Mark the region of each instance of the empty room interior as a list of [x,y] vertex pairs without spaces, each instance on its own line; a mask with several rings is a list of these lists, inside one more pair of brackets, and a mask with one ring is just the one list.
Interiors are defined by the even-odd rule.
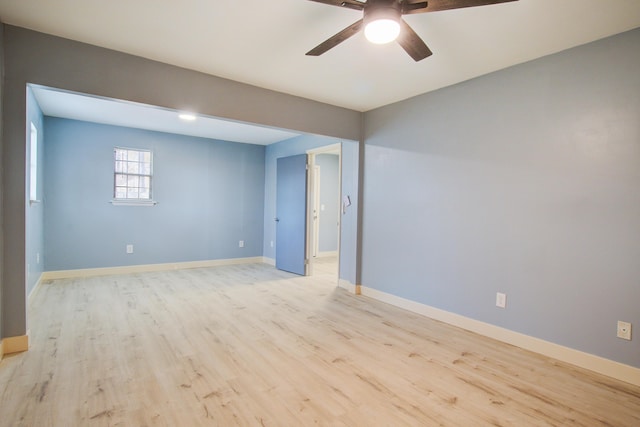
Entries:
[[[640,426],[640,291],[640,3],[636,0],[431,0],[287,0],[231,2],[110,1],[100,2],[0,0],[0,165],[0,426],[310,426]],[[386,40],[374,39],[382,22],[394,31]]]

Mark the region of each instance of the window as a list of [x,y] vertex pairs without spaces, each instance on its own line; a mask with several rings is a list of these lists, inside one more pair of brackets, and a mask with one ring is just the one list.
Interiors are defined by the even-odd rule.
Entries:
[[38,158],[38,141],[37,128],[32,122],[30,125],[30,172],[29,195],[30,202],[37,202],[37,180]]
[[114,172],[114,201],[133,202],[149,202],[153,203],[151,197],[152,163],[152,152],[148,150],[139,150],[120,148],[114,148],[114,159],[115,163]]

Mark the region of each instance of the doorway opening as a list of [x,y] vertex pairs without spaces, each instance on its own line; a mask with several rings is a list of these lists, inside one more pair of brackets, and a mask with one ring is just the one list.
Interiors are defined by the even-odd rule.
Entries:
[[309,262],[308,275],[322,275],[329,276],[337,281],[339,276],[341,208],[341,172],[342,168],[341,155],[341,144],[337,143],[307,151],[309,166],[309,173],[307,197],[307,239],[308,245],[307,250]]

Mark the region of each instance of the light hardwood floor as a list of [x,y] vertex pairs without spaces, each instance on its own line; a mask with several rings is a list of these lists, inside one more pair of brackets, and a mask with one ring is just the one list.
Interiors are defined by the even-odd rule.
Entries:
[[0,425],[5,426],[369,426],[640,426],[640,389],[362,297],[358,297],[336,288],[331,276],[298,277],[259,264],[56,281],[42,285],[33,298],[30,314],[31,351],[5,358],[0,365]]
[[330,278],[337,282],[338,278],[338,260],[337,256],[330,256],[326,257],[320,257],[313,259],[313,276],[325,276],[326,279]]

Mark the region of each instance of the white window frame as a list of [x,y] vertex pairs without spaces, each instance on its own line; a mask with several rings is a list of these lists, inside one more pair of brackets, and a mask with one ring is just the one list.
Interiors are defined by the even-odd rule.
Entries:
[[[153,200],[153,154],[152,150],[147,149],[120,147],[114,147],[113,154],[114,152],[113,162],[114,167],[113,178],[113,198],[110,202],[115,205],[134,206],[153,206],[158,203]],[[123,160],[118,158],[118,151],[126,152],[128,158],[129,152],[134,152],[140,155],[149,154],[149,168],[148,173],[139,169],[148,162],[141,161],[132,161],[127,159]],[[129,197],[131,188],[144,189],[148,189],[148,197]],[[130,178],[142,179],[147,178],[149,183],[148,187],[146,186],[140,186],[139,181],[137,186],[129,186]],[[118,189],[125,189],[127,197],[118,197]],[[124,176],[125,185],[118,185],[118,180],[120,176]],[[132,165],[134,170],[129,170]]]

